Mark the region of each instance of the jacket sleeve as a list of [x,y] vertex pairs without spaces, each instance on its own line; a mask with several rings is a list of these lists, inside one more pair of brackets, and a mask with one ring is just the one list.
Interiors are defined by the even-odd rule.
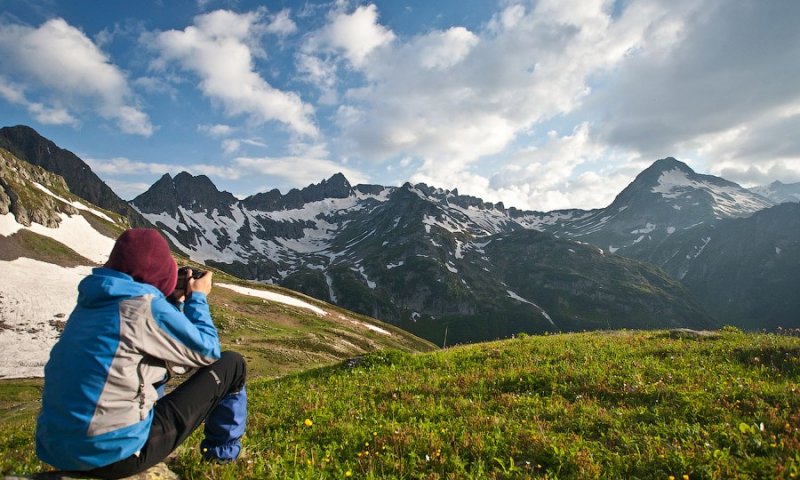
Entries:
[[220,358],[220,347],[216,329],[212,321],[206,296],[199,292],[194,292],[184,305],[184,312],[180,311],[162,297],[153,297],[151,304],[151,315],[146,320],[141,340],[142,350],[148,354],[172,364],[191,367],[201,367],[212,363]]

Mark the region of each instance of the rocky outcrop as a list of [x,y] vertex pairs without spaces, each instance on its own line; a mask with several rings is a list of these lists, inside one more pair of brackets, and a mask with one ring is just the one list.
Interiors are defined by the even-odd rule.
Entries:
[[13,213],[17,222],[25,226],[36,223],[53,228],[57,227],[60,222],[59,212],[73,215],[78,213],[74,207],[53,197],[37,187],[36,183],[52,191],[68,195],[69,191],[64,179],[41,168],[27,163],[17,158],[6,150],[0,148],[0,214]]
[[127,217],[132,226],[153,227],[146,219],[126,202],[120,198],[97,176],[86,163],[70,151],[61,148],[51,141],[43,137],[33,129],[27,126],[17,126],[0,128],[0,148],[4,148],[18,158],[62,177],[70,191],[79,197],[93,204]]

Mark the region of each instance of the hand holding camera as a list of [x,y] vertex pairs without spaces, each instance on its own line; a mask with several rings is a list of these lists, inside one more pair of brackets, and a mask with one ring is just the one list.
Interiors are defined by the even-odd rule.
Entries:
[[210,293],[212,284],[212,272],[198,270],[194,271],[188,266],[178,268],[178,276],[175,290],[167,297],[170,302],[175,303],[182,303],[188,295],[195,291],[203,293],[207,295]]
[[212,286],[212,277],[213,273],[208,271],[200,271],[194,272],[189,268],[190,275],[188,275],[187,290],[187,294],[195,291],[203,293],[207,295],[211,292]]

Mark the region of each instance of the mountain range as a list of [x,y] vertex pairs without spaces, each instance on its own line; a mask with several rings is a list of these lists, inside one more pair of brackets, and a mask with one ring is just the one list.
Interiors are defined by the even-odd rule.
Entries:
[[752,191],[718,177],[698,174],[675,158],[665,158],[647,168],[604,209],[543,212],[524,211],[423,184],[399,186],[351,185],[341,173],[302,189],[265,191],[241,200],[216,188],[209,178],[185,173],[164,176],[130,203],[136,213],[155,226],[192,259],[245,278],[284,286],[400,326],[440,344],[504,337],[518,333],[610,328],[708,327],[727,323],[749,328],[794,327],[800,323],[796,315],[800,302],[787,293],[800,279],[791,267],[800,261],[798,204],[775,205],[791,197],[792,186]]

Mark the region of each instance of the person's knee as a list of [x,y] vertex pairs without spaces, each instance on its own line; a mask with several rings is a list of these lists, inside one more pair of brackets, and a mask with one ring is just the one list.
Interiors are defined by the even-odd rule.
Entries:
[[246,363],[244,357],[237,352],[231,351],[223,351],[220,359],[218,362],[224,364],[225,368],[235,372],[235,379],[233,383],[233,390],[241,389],[246,379]]
[[236,364],[240,364],[244,365],[245,361],[242,355],[237,352],[233,351],[222,351],[220,361],[227,363]]

